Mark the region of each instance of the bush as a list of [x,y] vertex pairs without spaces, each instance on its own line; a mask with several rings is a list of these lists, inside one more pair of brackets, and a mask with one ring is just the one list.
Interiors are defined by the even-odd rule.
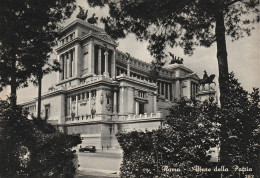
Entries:
[[57,131],[55,127],[49,124],[44,120],[35,118],[32,120],[27,119],[27,113],[23,113],[21,109],[17,107],[15,110],[11,110],[10,104],[5,101],[0,101],[0,158],[0,177],[72,177],[75,172],[72,161],[73,155],[71,148],[82,142],[79,136],[68,135]]
[[[171,115],[166,120],[166,126],[157,130],[142,132],[135,131],[128,133],[118,133],[117,137],[121,147],[124,151],[123,156],[123,162],[120,169],[122,177],[128,177],[131,175],[133,177],[151,177],[155,176],[164,177],[171,177],[175,176],[184,177],[206,176],[206,173],[197,173],[192,170],[192,167],[197,166],[205,167],[209,165],[210,157],[207,152],[210,148],[215,146],[218,142],[217,137],[217,126],[214,121],[215,115],[213,114],[217,113],[217,106],[212,102],[205,102],[201,105],[195,103],[191,105],[182,102],[170,109]],[[176,169],[173,171],[165,169],[169,168]]]
[[[166,118],[164,127],[150,132],[141,132],[134,131],[129,133],[121,132],[116,135],[120,145],[123,150],[123,162],[120,169],[122,177],[222,177],[238,177],[245,174],[258,176],[260,166],[258,161],[259,145],[257,141],[259,137],[260,115],[259,102],[259,89],[254,89],[251,95],[243,89],[234,77],[232,72],[229,79],[230,86],[228,95],[229,105],[221,108],[211,99],[202,103],[193,102],[189,103],[183,101],[170,108],[170,115]],[[210,162],[209,149],[220,145],[220,154],[221,158],[219,163],[214,163]],[[252,171],[244,172],[233,171],[235,165],[242,167],[247,167],[252,169]],[[212,171],[216,166],[228,168],[228,172],[223,171],[219,172]],[[212,168],[207,172],[195,171],[196,166],[203,168]]]

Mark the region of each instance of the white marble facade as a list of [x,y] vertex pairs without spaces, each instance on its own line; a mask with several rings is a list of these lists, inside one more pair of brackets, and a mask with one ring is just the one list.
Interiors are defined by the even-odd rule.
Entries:
[[[60,63],[62,72],[57,73],[57,83],[55,87],[50,88],[48,92],[43,94],[42,99],[42,114],[49,122],[58,126],[61,130],[70,134],[80,134],[83,139],[83,145],[94,145],[98,147],[104,146],[119,147],[114,134],[120,130],[134,130],[156,129],[161,125],[169,107],[182,98],[190,99],[195,98],[198,92],[198,83],[199,77],[191,70],[180,64],[174,64],[162,69],[160,76],[156,82],[149,79],[148,74],[151,69],[151,65],[141,60],[136,59],[124,53],[117,50],[118,44],[103,30],[84,21],[77,19],[64,28],[61,32],[62,37],[56,50],[58,59]],[[37,105],[37,98],[29,102],[23,103],[24,107],[29,108],[31,113],[36,113]]]

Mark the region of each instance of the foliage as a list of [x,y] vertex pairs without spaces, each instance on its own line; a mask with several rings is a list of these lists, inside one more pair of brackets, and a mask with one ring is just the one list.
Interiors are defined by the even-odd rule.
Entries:
[[166,0],[162,2],[161,0],[154,0],[150,1],[146,0],[134,0],[130,1],[126,0],[113,1],[109,0],[88,0],[89,5],[93,7],[97,6],[104,7],[106,4],[109,8],[109,13],[110,17],[102,18],[102,21],[105,25],[105,30],[114,38],[124,38],[127,33],[134,33],[139,40],[147,40],[149,43],[148,49],[155,58],[160,60],[165,57],[165,51],[166,46],[174,47],[179,46],[183,48],[185,54],[192,55],[196,46],[200,46],[209,47],[216,42],[217,50],[217,56],[219,72],[220,102],[223,106],[226,104],[224,98],[228,88],[228,64],[226,44],[226,34],[234,40],[244,37],[245,34],[250,35],[255,23],[259,22],[259,0],[200,0]]
[[59,23],[70,16],[75,8],[75,0],[60,1],[58,0],[40,0],[42,1],[26,0],[17,1],[11,0],[2,0],[0,4],[0,49],[1,60],[0,63],[0,90],[1,88],[11,84],[11,93],[13,97],[11,99],[14,106],[16,103],[16,89],[20,86],[27,86],[27,79],[32,76],[42,76],[44,64],[48,64],[48,58],[53,46],[56,44],[55,40],[58,36],[58,31],[60,27]]
[[[99,6],[104,7],[105,5],[109,6],[110,12],[109,10],[110,17],[104,18],[104,22],[107,28],[106,30],[111,34],[113,38],[121,38],[130,32],[136,34],[137,38],[140,39],[148,40],[150,44],[149,48],[152,54],[158,55],[163,52],[166,44],[172,47],[177,46],[182,46],[186,54],[191,54],[195,46],[202,46],[209,47],[216,39],[214,28],[216,24],[216,12],[218,9],[218,1],[214,0],[210,1],[198,0],[187,0],[183,1],[173,0],[168,0],[161,2],[160,0],[144,1],[135,0],[131,1],[122,0],[118,1],[102,0],[88,0],[88,2],[92,7]],[[225,19],[226,34],[230,36],[234,40],[241,38],[245,34],[250,34],[250,31],[254,28],[250,25],[257,22],[258,4],[260,3],[256,0],[249,1],[239,0],[223,0],[223,12]],[[251,13],[255,16],[245,16]],[[243,14],[246,18],[240,18]],[[117,35],[119,30],[121,35]]]
[[[205,102],[201,105],[196,103],[194,105],[190,105],[184,102],[182,102],[170,109],[171,114],[166,120],[166,126],[157,130],[153,130],[152,132],[139,132],[135,131],[128,133],[119,133],[117,136],[120,145],[124,152],[123,157],[123,163],[120,170],[122,177],[127,177],[131,175],[134,177],[151,177],[155,176],[164,177],[170,177],[177,176],[182,177],[197,176],[201,175],[205,176],[208,174],[197,173],[191,170],[195,165],[204,167],[209,165],[210,156],[209,156],[207,151],[212,147],[216,146],[218,140],[217,137],[217,127],[215,119],[215,115],[218,109],[216,105],[212,102]],[[164,170],[165,165],[171,168],[179,168],[181,171],[173,172]]]
[[0,101],[0,158],[0,177],[60,177],[62,176],[71,178],[75,171],[72,161],[73,155],[71,148],[82,142],[79,136],[69,135],[57,131],[55,127],[47,123],[43,120],[35,118],[32,120],[28,120],[27,115],[29,113],[22,112],[21,108],[16,108],[16,110],[11,109],[10,103],[4,101]]
[[165,61],[158,60],[154,60],[151,62],[152,66],[150,70],[148,75],[150,80],[154,81],[158,81],[157,80],[159,76],[160,71],[165,63]]
[[[123,151],[123,162],[120,169],[122,177],[129,177],[130,175],[134,177],[222,177],[238,177],[244,174],[259,176],[259,142],[258,144],[260,125],[259,90],[255,89],[250,94],[242,88],[235,78],[233,72],[229,76],[229,91],[227,100],[229,100],[229,105],[221,108],[214,103],[213,99],[200,103],[193,102],[192,104],[183,101],[170,108],[170,114],[166,119],[164,127],[150,132],[140,132],[134,131],[129,133],[125,132],[117,134],[118,141]],[[220,161],[217,168],[223,167],[228,168],[228,172],[216,172],[212,171],[216,165],[210,161],[209,149],[220,145]],[[203,168],[211,168],[210,172],[197,172],[193,170],[194,166],[200,166]],[[250,167],[253,171],[241,172],[235,171],[234,166],[236,165],[245,169]],[[176,172],[166,171],[165,165],[169,168],[178,168],[181,170]]]
[[227,94],[225,99],[228,100],[228,105],[222,108],[219,117],[219,122],[221,125],[220,131],[221,153],[221,163],[229,166],[234,165],[238,165],[241,167],[248,167],[253,169],[253,174],[259,176],[260,170],[259,159],[259,155],[260,146],[258,141],[259,137],[260,127],[260,109],[259,104],[260,102],[259,89],[254,88],[252,94],[243,89],[237,79],[234,78],[234,74],[230,73],[230,80],[229,91]]

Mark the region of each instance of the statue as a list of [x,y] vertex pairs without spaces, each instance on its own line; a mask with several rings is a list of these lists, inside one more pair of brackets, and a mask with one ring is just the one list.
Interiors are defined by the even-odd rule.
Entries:
[[97,24],[98,17],[95,17],[95,13],[91,16],[93,17],[88,18],[87,22],[88,20],[88,23],[93,24],[91,25]]
[[84,13],[84,8],[80,6],[79,5],[79,10],[80,10],[76,17],[80,19],[85,21],[88,15],[88,11],[87,9]]
[[174,53],[173,55],[170,51],[169,53],[172,58],[170,62],[170,64],[176,64],[174,63],[179,64],[183,64],[183,58],[178,57],[178,59],[175,55],[174,57]]
[[204,72],[203,78],[205,81],[208,77],[208,75],[205,69]]
[[209,84],[210,85],[212,83],[214,83],[216,87],[216,83],[213,81],[215,77],[215,75],[213,74],[209,76],[208,75],[206,71],[206,69],[204,72],[203,79],[199,80],[199,85],[200,85],[204,86],[202,87],[205,88],[205,84]]

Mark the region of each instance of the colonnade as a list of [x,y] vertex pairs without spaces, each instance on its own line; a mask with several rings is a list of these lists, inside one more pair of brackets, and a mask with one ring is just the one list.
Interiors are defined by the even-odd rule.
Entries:
[[198,89],[198,84],[194,82],[191,82],[191,98],[196,98],[196,94]]
[[74,76],[75,74],[75,51],[74,49],[70,49],[72,50],[67,51],[64,53],[60,55],[60,62],[62,72],[61,70],[60,74],[60,80],[62,80],[67,79]]
[[158,87],[158,94],[165,96],[166,99],[171,100],[172,100],[171,96],[173,96],[172,93],[172,83],[169,83],[158,81],[157,85]]
[[[115,49],[112,49],[106,48],[101,45],[96,44],[92,41],[91,41],[84,46],[83,47],[83,53],[80,46],[77,44],[74,48],[60,54],[59,55],[59,61],[61,65],[61,70],[62,70],[59,75],[59,81],[60,81],[73,77],[78,77],[82,74],[85,74],[83,71],[87,71],[86,74],[94,74],[99,75],[103,75],[108,78],[109,77],[114,77],[115,75],[116,68],[115,55]],[[108,49],[112,51],[111,55],[111,59],[109,61],[109,53]],[[97,53],[95,53],[95,48],[97,48]],[[104,56],[103,61],[102,59],[102,55]],[[111,66],[111,70],[109,69],[110,66]],[[111,65],[109,63],[111,61]],[[111,71],[111,75],[109,73]],[[101,53],[104,52],[103,54]],[[104,68],[101,67],[103,66]]]

